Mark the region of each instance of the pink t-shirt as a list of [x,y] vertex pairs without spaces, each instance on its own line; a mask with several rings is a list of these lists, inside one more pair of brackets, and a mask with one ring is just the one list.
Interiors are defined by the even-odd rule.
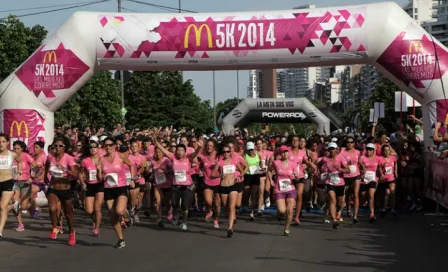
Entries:
[[[135,167],[136,171],[136,175],[141,168],[142,168],[141,165],[145,158],[143,155],[139,154],[135,155],[131,155],[128,157],[133,157]],[[145,184],[145,180],[144,180],[143,176],[136,181],[135,182],[139,184]]]
[[362,156],[360,160],[361,164],[363,164],[365,168],[365,172],[362,178],[362,183],[367,184],[371,182],[377,182],[378,178],[376,174],[378,167],[381,163],[382,162],[382,158],[375,155],[374,154],[373,158],[370,158],[366,156]]
[[262,167],[265,171],[267,168],[267,164],[269,160],[273,155],[273,153],[272,151],[264,150],[262,152],[258,152],[259,155],[261,160],[262,166]]
[[329,184],[333,186],[344,186],[345,182],[343,174],[341,171],[342,166],[347,164],[343,156],[337,155],[334,159],[334,160],[329,159],[331,158],[324,157],[322,160],[326,166],[327,172],[327,180],[326,184]]
[[120,161],[119,156],[117,152],[115,152],[114,155],[114,159],[112,163],[111,163],[107,157],[103,157],[103,173],[105,182],[104,185],[105,188],[110,188],[123,187],[128,186],[124,166],[125,164]]
[[42,174],[44,171],[47,158],[44,152],[42,152],[38,157],[34,157],[34,160],[38,167],[33,167],[31,170],[31,177],[33,180],[33,182],[43,183],[44,181],[45,180],[38,178],[43,175]]
[[234,178],[236,179],[241,176],[245,176],[241,174],[237,166],[241,162],[240,157],[242,160],[242,157],[240,156],[234,156],[230,158],[230,162],[226,162],[226,161],[222,156],[219,160],[218,163],[220,167],[221,171],[221,173],[225,175],[234,174]]
[[[317,172],[316,173],[316,184],[326,184],[328,175],[328,169],[326,163],[322,163],[324,164],[321,164]],[[326,157],[319,157],[316,161],[317,165],[318,164]]]
[[299,174],[299,179],[304,178],[305,178],[305,170],[303,164],[304,160],[305,160],[308,158],[305,151],[303,150],[298,150],[296,154],[295,155],[293,151],[290,152],[290,161],[294,161],[296,164]]
[[213,170],[215,166],[215,162],[216,164],[218,160],[215,153],[212,159],[208,156],[203,154],[200,154],[201,166],[202,172],[204,175],[204,181],[206,185],[211,186],[218,186],[220,183],[220,178],[212,179],[210,177]]
[[[241,176],[241,179],[244,180],[244,174],[239,172],[238,168],[236,167],[238,163],[239,164],[243,165],[246,164],[246,163],[243,157],[239,154],[235,152],[234,152],[232,156],[232,162],[235,166],[236,168],[235,178],[237,178]],[[223,160],[224,158],[225,157],[221,156],[220,160]]]
[[193,181],[190,174],[194,173],[193,169],[191,167],[191,161],[186,157],[181,160],[175,159],[177,158],[173,155],[172,154],[170,158],[173,163],[173,168],[174,174],[173,185],[180,186],[189,186],[193,184]]
[[290,161],[289,159],[287,166],[284,166],[283,162],[280,160],[275,160],[273,163],[273,167],[276,174],[276,177],[274,183],[274,193],[285,193],[297,190],[296,189],[292,181],[295,179],[294,172],[298,175],[297,168],[295,161]]
[[350,173],[344,173],[344,177],[346,178],[350,178],[357,177],[360,175],[360,170],[358,164],[360,155],[360,151],[354,149],[353,148],[351,152],[347,151],[345,148],[341,150],[340,155],[341,156],[345,159],[350,170]]
[[74,159],[70,154],[64,153],[60,160],[56,162],[56,157],[50,154],[47,158],[47,162],[49,162],[50,166],[48,171],[51,177],[57,178],[68,177],[68,175],[67,171],[69,167],[73,167],[77,165]]
[[173,169],[173,164],[171,160],[164,156],[160,162],[158,162],[154,160],[151,161],[153,171],[152,172],[154,176],[154,180],[155,180],[154,186],[161,188],[171,188],[173,180],[174,180]]
[[86,177],[85,182],[89,184],[95,184],[99,182],[97,178],[97,168],[92,158],[88,157],[84,159],[83,159],[81,163],[81,166],[84,170],[85,168]]
[[154,145],[150,145],[148,150],[142,150],[141,153],[145,157],[147,161],[152,161],[155,153],[155,147]]
[[[22,152],[21,155],[21,159],[22,171],[21,180],[24,181],[28,181],[30,178],[32,165],[31,165],[34,161],[34,160],[31,156],[31,155],[25,152]],[[16,160],[14,160],[13,163],[13,178],[16,179],[17,179],[18,168],[18,164]]]
[[106,155],[106,151],[102,148],[98,149],[98,155],[101,157],[105,155]]
[[396,156],[389,156],[389,158],[387,159],[383,157],[381,163],[382,168],[383,166],[384,178],[383,180],[386,182],[391,182],[395,180],[396,179],[395,174],[395,172]]

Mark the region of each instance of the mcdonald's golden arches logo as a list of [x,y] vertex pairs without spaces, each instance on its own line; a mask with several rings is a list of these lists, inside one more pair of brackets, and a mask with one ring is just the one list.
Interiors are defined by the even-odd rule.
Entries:
[[[19,121],[13,121],[10,128],[10,136],[11,138],[16,137],[21,137],[22,133],[22,126],[24,127],[25,131],[25,138],[29,138],[29,129],[25,121],[17,122]],[[14,134],[14,127],[16,127],[17,134],[15,137]]]
[[198,28],[196,25],[192,24],[187,28],[187,29],[185,33],[184,43],[184,47],[187,48],[188,48],[189,36],[191,28],[193,28],[195,32],[196,47],[201,45],[201,37],[203,29],[205,28],[207,32],[208,45],[209,49],[213,47],[213,43],[212,38],[211,31],[208,25],[204,24],[203,24]]
[[47,61],[47,56],[48,58],[48,63],[52,63],[50,62],[54,61],[52,62],[57,63],[57,56],[55,51],[47,51],[44,56],[43,63],[46,63]]
[[421,41],[411,41],[409,45],[409,54],[413,53],[418,53],[420,49],[421,54],[422,53],[424,53],[424,47]]

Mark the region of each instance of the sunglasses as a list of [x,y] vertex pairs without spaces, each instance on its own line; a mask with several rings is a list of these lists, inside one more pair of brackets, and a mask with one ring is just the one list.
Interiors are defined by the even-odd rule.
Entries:
[[229,150],[224,150],[223,153],[231,153],[231,151]]
[[54,145],[54,147],[56,147],[61,148],[66,146],[64,145]]
[[90,149],[94,149],[98,148],[98,146],[89,146]]
[[353,144],[355,142],[353,141],[348,141],[345,143],[349,144]]
[[250,152],[254,151],[254,149],[248,149],[248,152]]
[[104,144],[104,147],[112,147],[115,145],[113,144]]
[[368,151],[373,151],[375,149],[371,148],[367,148]]
[[335,150],[335,148],[328,148],[328,152],[329,151]]

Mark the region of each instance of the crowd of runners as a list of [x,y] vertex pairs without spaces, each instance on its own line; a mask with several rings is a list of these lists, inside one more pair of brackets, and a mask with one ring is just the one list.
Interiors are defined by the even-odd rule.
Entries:
[[[249,135],[247,130],[237,131],[231,136],[217,135],[197,135],[192,131],[155,128],[143,131],[125,131],[118,125],[108,136],[102,127],[94,132],[89,129],[82,133],[69,129],[56,131],[56,138],[46,151],[42,141],[28,147],[21,141],[10,142],[8,135],[0,134],[0,189],[1,205],[0,240],[10,211],[14,213],[18,232],[25,231],[27,216],[39,217],[40,209],[35,197],[38,192],[45,192],[47,198],[52,227],[49,238],[54,239],[64,232],[63,217],[67,223],[69,236],[69,245],[76,245],[76,236],[74,226],[74,207],[81,207],[92,219],[92,236],[100,236],[104,203],[107,208],[111,222],[118,238],[117,248],[126,247],[122,229],[139,222],[143,212],[147,217],[153,207],[157,218],[156,224],[161,228],[168,222],[184,231],[188,231],[188,220],[193,210],[204,213],[204,219],[218,229],[224,221],[228,237],[233,237],[237,219],[243,207],[249,209],[249,220],[256,221],[273,202],[277,210],[277,219],[284,222],[284,236],[291,236],[291,225],[301,225],[302,210],[319,209],[323,212],[322,222],[337,230],[344,217],[356,225],[363,221],[373,223],[377,220],[377,215],[384,217],[388,214],[396,216],[396,207],[421,210],[423,171],[422,145],[412,137],[400,140],[392,139],[384,133],[379,133],[377,137],[354,134],[326,136],[316,135],[308,137],[284,134],[272,136],[263,132],[256,135]],[[360,216],[360,207],[366,207],[369,212],[365,219]]]

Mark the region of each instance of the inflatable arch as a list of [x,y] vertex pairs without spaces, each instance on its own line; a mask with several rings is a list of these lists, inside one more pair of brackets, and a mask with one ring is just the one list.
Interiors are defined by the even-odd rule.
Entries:
[[448,49],[426,32],[395,3],[388,2],[376,4],[354,6],[282,11],[178,14],[107,13],[77,12],[58,30],[23,64],[0,84],[0,130],[10,134],[13,139],[22,139],[30,144],[38,139],[52,140],[54,130],[54,112],[99,70],[220,70],[278,68],[360,64],[372,63],[423,106],[426,144],[430,144],[431,126],[438,118],[445,118],[446,111],[439,116],[435,101],[446,98],[442,86],[447,84]]
[[222,122],[222,128],[225,133],[231,134],[236,126],[244,126],[250,123],[317,123],[318,133],[322,135],[326,134],[330,134],[330,119],[326,116],[306,98],[284,99],[254,99],[246,98],[226,116],[224,118]]

